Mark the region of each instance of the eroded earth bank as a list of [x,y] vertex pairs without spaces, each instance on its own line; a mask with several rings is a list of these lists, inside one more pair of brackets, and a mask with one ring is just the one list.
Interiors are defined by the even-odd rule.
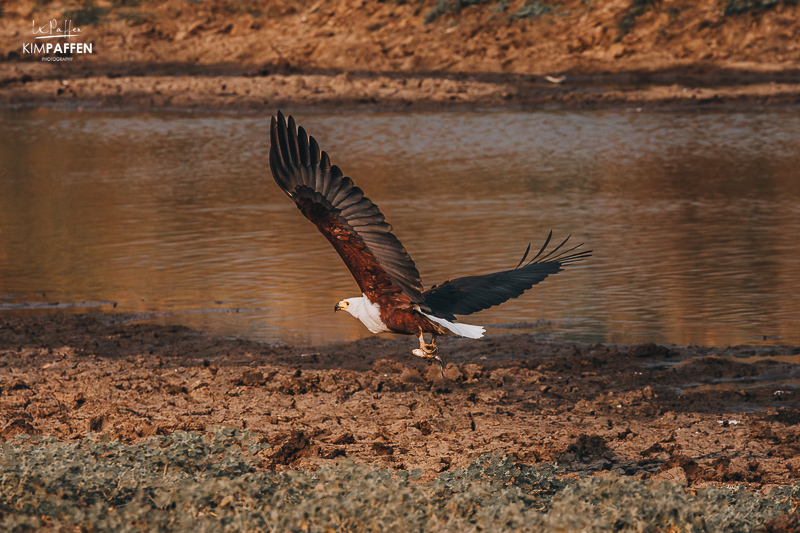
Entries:
[[[288,3],[277,0],[8,0],[0,9],[0,105],[250,110],[292,107],[404,109],[451,108],[716,107],[722,104],[794,105],[800,102],[800,7],[795,0],[702,0],[688,3],[681,0],[386,0],[310,0]],[[54,20],[60,30],[65,23],[82,31],[72,41],[92,44],[91,53],[39,53],[30,48]]]

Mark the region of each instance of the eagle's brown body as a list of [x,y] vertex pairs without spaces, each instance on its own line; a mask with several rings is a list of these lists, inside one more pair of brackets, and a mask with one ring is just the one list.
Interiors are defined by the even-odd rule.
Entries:
[[381,322],[393,333],[411,335],[418,337],[423,333],[442,336],[450,334],[445,328],[429,319],[419,311],[419,306],[415,306],[407,295],[403,294],[400,288],[394,285],[386,272],[368,253],[365,243],[319,203],[301,197],[297,202],[298,207],[335,248],[358,283],[363,293],[370,301],[379,304]]

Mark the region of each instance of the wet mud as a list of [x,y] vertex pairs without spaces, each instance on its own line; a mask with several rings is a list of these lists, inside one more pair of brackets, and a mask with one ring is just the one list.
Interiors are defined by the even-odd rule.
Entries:
[[0,318],[0,437],[5,441],[19,434],[53,436],[61,440],[81,440],[90,433],[125,442],[138,442],[147,437],[217,427],[246,429],[267,445],[259,454],[261,469],[312,469],[346,460],[398,470],[421,469],[424,480],[467,465],[487,452],[512,455],[526,464],[557,463],[567,475],[604,472],[685,483],[691,487],[741,485],[753,490],[800,482],[800,347],[735,347],[727,348],[585,344],[547,340],[528,335],[490,336],[482,340],[442,339],[443,372],[410,355],[415,339],[373,337],[351,343],[309,348],[266,344],[218,337],[181,327],[154,325],[124,315],[42,315]]

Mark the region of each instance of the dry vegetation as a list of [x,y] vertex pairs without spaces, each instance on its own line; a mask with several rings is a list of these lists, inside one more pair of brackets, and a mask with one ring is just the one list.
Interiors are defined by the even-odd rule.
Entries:
[[[569,105],[640,101],[742,101],[790,103],[797,102],[800,52],[800,9],[795,0],[533,0],[343,1],[325,0],[285,3],[272,0],[90,0],[83,2],[51,0],[14,0],[4,3],[0,31],[0,101],[13,104],[74,99],[118,104],[231,107],[255,107],[288,103],[314,104],[365,103],[389,107],[419,104],[541,105],[554,102]],[[94,43],[95,52],[58,65],[41,63],[36,56],[22,53],[22,44],[30,40],[31,21],[70,20],[82,28],[85,41]],[[545,74],[555,78],[567,74],[562,85],[544,81]],[[76,80],[68,86],[54,84],[52,78]],[[188,92],[195,98],[179,97]]]

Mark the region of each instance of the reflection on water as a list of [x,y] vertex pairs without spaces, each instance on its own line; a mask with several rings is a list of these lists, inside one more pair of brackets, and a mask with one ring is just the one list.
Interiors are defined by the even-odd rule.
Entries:
[[[529,241],[536,247],[553,228],[555,240],[570,233],[595,251],[593,257],[544,282],[523,297],[469,319],[496,332],[536,331],[561,338],[615,342],[669,342],[681,344],[800,344],[800,141],[800,110],[719,113],[599,111],[336,115],[301,115],[297,117],[343,169],[380,206],[417,263],[426,286],[456,276],[514,267]],[[334,303],[359,291],[333,250],[274,184],[267,166],[269,117],[36,111],[4,112],[0,118],[0,311],[7,314],[56,304],[60,312],[98,307],[107,311],[160,314],[165,320],[232,335],[271,341],[317,343],[357,338],[369,334],[355,319],[331,312]],[[491,328],[529,322],[530,328]]]

